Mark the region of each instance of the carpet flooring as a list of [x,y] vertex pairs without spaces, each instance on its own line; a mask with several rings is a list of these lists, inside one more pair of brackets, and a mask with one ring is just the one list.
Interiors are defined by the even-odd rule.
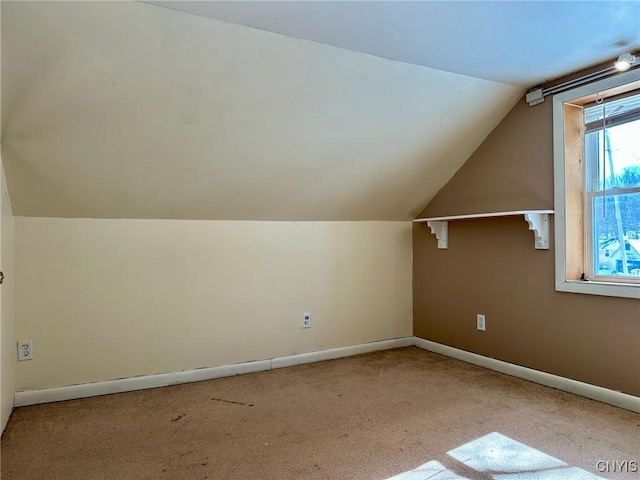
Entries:
[[117,480],[338,479],[383,480],[393,477],[416,480],[475,479],[557,479],[579,478],[640,479],[640,415],[458,361],[412,347],[293,367],[169,387],[15,409],[1,440],[1,480]]

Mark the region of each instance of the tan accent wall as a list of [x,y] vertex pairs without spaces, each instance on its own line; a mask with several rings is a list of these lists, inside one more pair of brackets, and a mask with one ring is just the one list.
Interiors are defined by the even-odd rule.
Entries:
[[[569,378],[640,396],[640,300],[556,292],[554,286],[554,245],[548,250],[534,250],[534,238],[523,217],[519,216],[449,222],[449,249],[438,251],[436,240],[425,224],[413,224],[414,272],[414,335],[465,350]],[[481,212],[553,208],[552,108],[549,98],[542,106],[528,107],[522,99],[451,180],[422,212],[420,217]],[[476,331],[476,313],[486,314],[486,332]]]
[[552,110],[550,100],[535,107],[529,107],[522,98],[451,179],[422,211],[417,218],[450,215],[529,209],[553,209]]

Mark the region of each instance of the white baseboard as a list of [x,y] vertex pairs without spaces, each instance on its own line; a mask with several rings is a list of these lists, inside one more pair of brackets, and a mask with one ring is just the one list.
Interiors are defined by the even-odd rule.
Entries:
[[331,349],[315,352],[276,358],[271,360],[273,369],[298,365],[351,356],[373,352],[374,351],[413,346],[414,342],[413,337],[404,337],[395,339],[375,342],[339,348]]
[[52,388],[45,389],[16,392],[13,406],[17,407],[75,399],[161,387],[186,383],[202,381],[248,373],[252,373],[291,366],[357,355],[376,351],[411,346],[415,343],[413,336],[393,339],[308,353],[257,361],[170,373],[143,376]]
[[320,351],[250,362],[184,371],[120,379],[45,389],[16,392],[14,406],[17,407],[104,395],[195,382],[304,364],[340,358],[378,351],[415,345],[420,348],[506,374],[636,412],[640,414],[640,398],[630,395],[570,379],[505,362],[416,337],[405,337]]
[[420,338],[414,336],[414,345],[420,348],[502,373],[554,388],[629,410],[640,414],[640,398],[635,396],[547,373],[462,350]]

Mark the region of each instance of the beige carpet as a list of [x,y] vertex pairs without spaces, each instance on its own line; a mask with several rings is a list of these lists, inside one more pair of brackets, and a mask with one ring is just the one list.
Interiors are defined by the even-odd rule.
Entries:
[[[528,479],[561,478],[556,470],[522,460],[520,453],[501,452],[495,441],[555,458],[569,470],[611,479],[638,479],[640,474],[613,462],[640,462],[640,415],[631,412],[541,386],[411,347],[325,362],[199,383],[16,409],[2,438],[1,480],[117,480],[322,479],[384,480],[425,465],[440,468],[411,478]],[[484,467],[486,458],[498,458],[505,468]],[[601,471],[605,461],[609,471]]]

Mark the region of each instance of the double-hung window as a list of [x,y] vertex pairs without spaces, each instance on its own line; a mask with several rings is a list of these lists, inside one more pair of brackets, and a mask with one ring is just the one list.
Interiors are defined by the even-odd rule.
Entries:
[[554,96],[554,142],[556,269],[556,289],[561,291],[636,298],[640,298],[640,70],[634,70],[559,94]]
[[599,99],[584,108],[585,146],[585,237],[587,241],[585,252],[585,278],[594,280],[598,279],[614,281],[640,281],[640,92],[609,101]]

